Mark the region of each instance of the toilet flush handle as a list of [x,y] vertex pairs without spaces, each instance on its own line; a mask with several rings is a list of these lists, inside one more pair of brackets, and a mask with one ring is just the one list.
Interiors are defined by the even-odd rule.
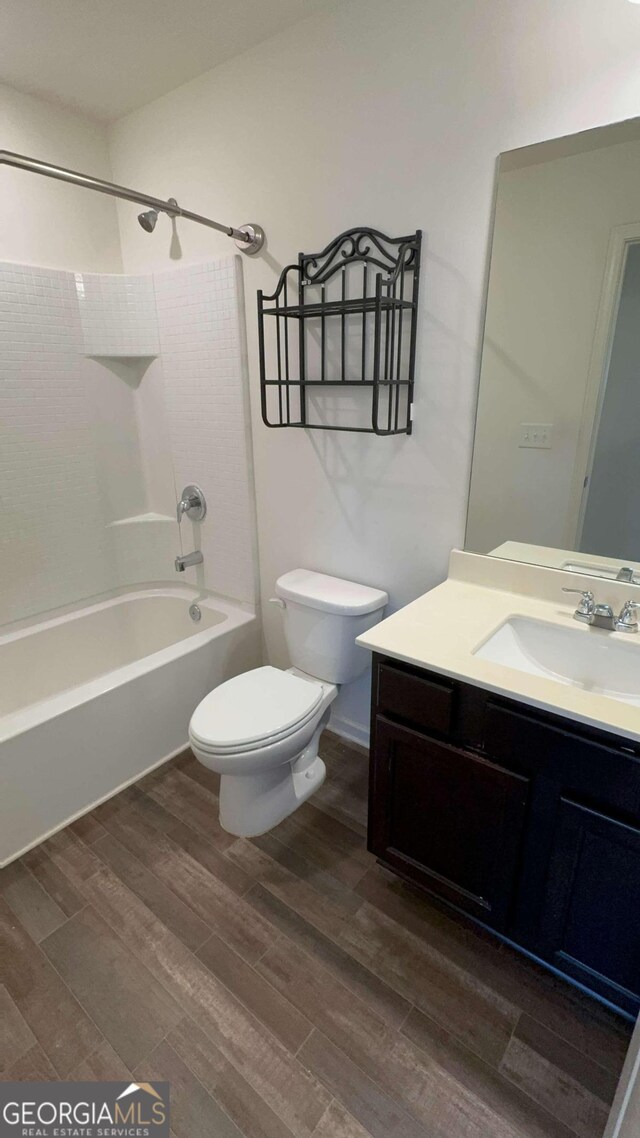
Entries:
[[282,609],[286,608],[286,602],[280,598],[276,597],[269,598],[269,603],[277,606]]

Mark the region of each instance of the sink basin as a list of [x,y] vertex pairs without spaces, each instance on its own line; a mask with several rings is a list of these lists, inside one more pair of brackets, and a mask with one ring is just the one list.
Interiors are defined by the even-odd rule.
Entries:
[[569,629],[528,618],[516,616],[510,618],[473,652],[476,657],[533,675],[539,676],[640,707],[640,634],[636,634],[638,638],[638,644],[625,643],[605,631],[588,627]]

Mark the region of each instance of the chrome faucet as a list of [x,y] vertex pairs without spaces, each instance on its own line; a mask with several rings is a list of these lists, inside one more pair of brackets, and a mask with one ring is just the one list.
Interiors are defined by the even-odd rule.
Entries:
[[638,622],[635,615],[635,610],[640,608],[640,602],[629,600],[624,603],[619,615],[615,616],[610,604],[596,603],[592,590],[583,590],[563,587],[563,592],[576,594],[580,595],[581,599],[574,613],[574,619],[592,626],[620,632],[634,633],[638,632]]
[[197,486],[193,484],[189,484],[183,489],[180,501],[177,506],[177,520],[179,525],[184,515],[194,522],[199,522],[203,520],[206,515],[206,501],[202,490]]
[[186,555],[180,555],[175,558],[175,568],[176,572],[183,572],[186,568],[201,564],[202,564],[204,559],[202,552],[198,550]]
[[623,606],[615,625],[616,630],[622,632],[632,632],[634,633],[638,631],[638,621],[635,614],[635,610],[640,608],[640,603],[628,600]]

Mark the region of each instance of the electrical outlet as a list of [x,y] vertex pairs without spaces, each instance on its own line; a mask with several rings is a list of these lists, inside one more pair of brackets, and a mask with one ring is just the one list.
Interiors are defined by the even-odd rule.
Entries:
[[519,444],[520,448],[550,449],[552,445],[552,424],[542,424],[520,423]]

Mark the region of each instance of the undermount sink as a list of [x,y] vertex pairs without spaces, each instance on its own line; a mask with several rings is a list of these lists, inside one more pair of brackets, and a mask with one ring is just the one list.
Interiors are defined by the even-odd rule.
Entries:
[[476,657],[533,675],[542,677],[629,704],[640,707],[640,633],[637,645],[623,642],[605,631],[591,628],[569,629],[529,618],[512,616],[497,629],[473,653]]

